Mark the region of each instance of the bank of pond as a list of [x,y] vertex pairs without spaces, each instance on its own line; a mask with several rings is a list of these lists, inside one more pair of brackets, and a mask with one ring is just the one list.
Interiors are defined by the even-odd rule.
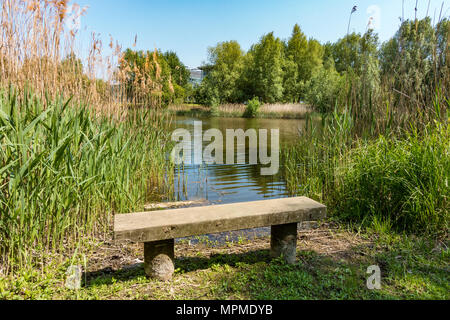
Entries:
[[[230,203],[300,195],[309,197],[328,205],[331,218],[360,225],[379,225],[388,231],[427,234],[440,237],[447,235],[449,216],[449,130],[447,121],[435,121],[418,130],[406,130],[400,135],[388,134],[368,139],[355,138],[352,132],[354,121],[349,113],[337,113],[318,121],[307,117],[302,120],[288,119],[193,117],[171,116],[145,110],[130,111],[128,115],[120,119],[97,117],[88,108],[69,106],[68,101],[56,100],[46,106],[37,99],[25,99],[18,109],[15,96],[3,93],[0,97],[2,107],[0,115],[1,163],[0,209],[2,213],[0,224],[2,271],[7,273],[24,266],[45,265],[52,254],[63,251],[75,252],[86,238],[102,237],[108,234],[114,214],[143,210],[144,205],[152,202],[205,199],[211,203]],[[261,170],[271,164],[175,165],[169,156],[175,144],[171,136],[174,130],[182,128],[193,133],[195,122],[202,122],[202,131],[214,128],[224,132],[228,129],[280,130],[279,171],[271,175],[261,175]],[[240,149],[236,147],[236,156],[248,157],[252,152],[251,148]]]

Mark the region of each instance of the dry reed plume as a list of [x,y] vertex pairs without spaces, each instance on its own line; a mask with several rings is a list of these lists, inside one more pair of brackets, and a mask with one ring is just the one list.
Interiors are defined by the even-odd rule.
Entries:
[[[87,9],[66,0],[1,0],[0,27],[0,68],[1,72],[0,85],[3,89],[12,85],[21,93],[26,87],[42,98],[48,97],[52,99],[61,94],[66,98],[73,96],[75,101],[88,104],[103,114],[122,116],[130,103],[145,103],[152,106],[160,105],[161,85],[158,80],[161,71],[157,59],[156,50],[153,59],[147,61],[146,70],[153,70],[156,76],[153,80],[136,69],[135,76],[130,80],[131,68],[124,59],[121,46],[111,38],[109,46],[113,53],[107,57],[104,53],[103,46],[98,34],[93,33],[86,56],[81,59],[81,54],[77,48],[79,44],[79,21]],[[130,98],[126,91],[126,84],[133,83],[134,97]]]

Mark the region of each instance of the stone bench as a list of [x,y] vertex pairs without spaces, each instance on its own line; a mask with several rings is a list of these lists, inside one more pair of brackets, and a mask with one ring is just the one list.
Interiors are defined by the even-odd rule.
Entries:
[[125,240],[144,243],[144,261],[145,271],[148,276],[162,280],[168,280],[172,277],[174,270],[174,247],[175,239],[186,237],[271,226],[271,256],[275,258],[283,256],[287,263],[292,264],[296,262],[297,229],[298,223],[305,221],[316,221],[326,217],[326,206],[305,197],[297,197],[242,203],[187,208],[148,212],[116,215],[114,225],[114,240]]

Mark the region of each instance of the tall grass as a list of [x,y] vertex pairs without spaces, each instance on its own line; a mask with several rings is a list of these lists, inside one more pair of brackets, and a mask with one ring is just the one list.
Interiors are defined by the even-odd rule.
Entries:
[[281,151],[282,161],[288,189],[294,194],[300,194],[309,196],[320,201],[325,201],[329,193],[334,189],[333,180],[336,168],[341,165],[344,154],[352,146],[353,142],[351,133],[354,125],[353,119],[348,110],[341,113],[336,112],[329,116],[324,116],[320,125],[313,121],[308,117],[304,128],[296,145],[287,147]]
[[164,192],[161,188],[165,183],[166,163],[165,155],[167,139],[163,119],[160,114],[156,117],[153,112],[137,111],[118,122],[102,116],[95,117],[90,109],[82,104],[74,108],[70,102],[61,98],[45,101],[28,92],[18,94],[12,87],[8,91],[0,90],[0,265],[6,272],[25,265],[45,264],[49,253],[69,252],[85,238],[102,235],[109,231],[111,220],[114,213],[129,212],[140,207],[147,201]]
[[448,201],[450,194],[449,184],[450,166],[450,133],[448,125],[448,115],[444,118],[433,121],[417,129],[417,124],[410,123],[410,128],[387,130],[376,138],[372,138],[366,133],[355,134],[355,122],[349,110],[342,113],[334,112],[332,116],[323,120],[322,126],[307,125],[299,140],[298,144],[283,151],[284,173],[286,177],[289,189],[294,194],[309,196],[327,204],[333,217],[369,226],[382,222],[399,232],[448,234],[450,207]]
[[[111,54],[106,54],[99,34],[94,33],[90,34],[90,43],[81,43],[83,30],[76,23],[88,10],[69,0],[0,0],[0,89],[13,85],[22,93],[26,87],[31,87],[45,104],[47,95],[53,100],[62,95],[66,98],[72,97],[76,102],[88,105],[98,113],[119,118],[126,116],[130,108],[138,105],[157,108],[161,105],[162,87],[160,83],[161,68],[155,51],[151,60],[145,60],[146,71],[151,71],[157,75],[153,78],[140,74],[133,64],[127,62],[121,46],[111,38],[108,44]],[[130,96],[129,84],[133,84],[133,92]],[[23,99],[19,94],[18,99]]]
[[449,189],[450,167],[450,129],[447,123],[437,123],[426,127],[420,136],[415,129],[408,133],[404,139],[382,136],[374,141],[366,142],[360,141],[357,146],[345,155],[342,166],[337,168],[335,179],[335,190],[331,193],[329,202],[335,215],[345,220],[359,222],[367,220],[371,222],[382,221],[389,224],[398,231],[421,233],[448,233],[450,218]]
[[450,141],[448,125],[449,116],[450,60],[450,21],[440,16],[435,25],[429,18],[404,21],[395,36],[376,50],[375,56],[363,55],[362,70],[349,65],[334,113],[324,118],[320,129],[308,124],[297,145],[284,151],[285,173],[289,188],[293,194],[307,195],[326,203],[333,216],[364,225],[375,225],[387,227],[403,232],[448,234],[449,214],[449,149]]

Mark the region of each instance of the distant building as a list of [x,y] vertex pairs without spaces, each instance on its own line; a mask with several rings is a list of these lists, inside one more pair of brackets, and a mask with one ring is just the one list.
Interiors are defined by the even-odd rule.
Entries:
[[190,82],[193,84],[201,84],[201,83],[206,75],[204,71],[198,68],[191,68],[190,70],[189,68],[190,74]]

